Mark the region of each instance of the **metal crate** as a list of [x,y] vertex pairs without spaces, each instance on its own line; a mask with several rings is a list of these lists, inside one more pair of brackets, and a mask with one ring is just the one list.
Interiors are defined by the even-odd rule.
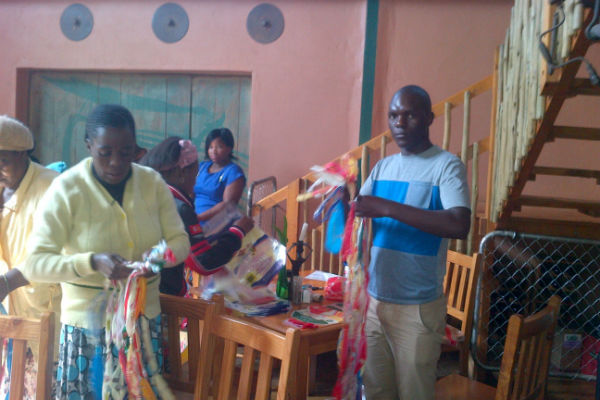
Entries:
[[550,375],[588,379],[596,379],[591,370],[600,341],[600,241],[594,241],[534,235],[503,231],[494,231],[485,236],[479,246],[484,264],[477,285],[474,323],[471,350],[475,363],[487,371],[499,371],[509,316],[515,313],[527,316],[539,311],[553,294],[560,296],[562,301],[556,336],[553,345]]

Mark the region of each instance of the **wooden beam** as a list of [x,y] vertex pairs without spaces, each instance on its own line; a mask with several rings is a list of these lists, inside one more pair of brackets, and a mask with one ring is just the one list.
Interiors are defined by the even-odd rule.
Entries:
[[494,170],[496,161],[494,153],[496,133],[497,104],[498,98],[498,77],[499,47],[496,47],[494,58],[494,70],[492,84],[492,98],[490,124],[490,134],[488,137],[488,143],[487,147],[489,152],[488,157],[487,185],[486,190],[485,219],[490,221],[492,209],[492,191],[495,187]]
[[[576,78],[571,85],[568,90],[568,94],[571,96],[581,95],[596,96],[600,96],[600,87],[592,85],[588,78]],[[541,92],[545,95],[553,93],[556,90],[557,86],[556,82],[548,82]]]
[[291,244],[297,241],[299,232],[298,229],[301,225],[299,205],[298,201],[296,199],[300,192],[301,184],[301,178],[298,178],[288,185],[286,204],[287,232],[288,244]]
[[492,74],[478,82],[458,92],[432,107],[432,111],[436,117],[441,115],[445,113],[446,103],[450,103],[450,107],[455,107],[459,105],[463,104],[464,98],[464,94],[466,91],[470,92],[471,98],[473,98],[491,89],[493,81],[493,74]]
[[258,214],[261,208],[264,209],[269,209],[282,202],[285,201],[288,195],[288,187],[286,186],[267,196],[255,203],[251,211],[251,216],[254,216]]
[[600,129],[598,128],[577,127],[569,126],[554,126],[552,129],[548,139],[548,141],[552,141],[557,138],[566,139],[587,140],[591,140],[596,141],[600,140]]
[[530,177],[530,180],[535,180],[536,175],[548,175],[557,176],[572,177],[589,178],[596,179],[598,185],[600,182],[600,171],[595,170],[579,169],[570,168],[552,167],[537,166],[533,168],[533,171]]
[[[556,84],[555,90],[546,102],[544,116],[542,120],[538,122],[537,132],[529,147],[527,155],[521,164],[520,172],[516,178],[514,184],[510,187],[507,199],[499,217],[499,222],[505,221],[510,217],[513,210],[513,201],[521,195],[522,191],[530,176],[544,145],[548,139],[558,115],[567,96],[569,89],[572,85],[581,63],[580,61],[576,61],[555,72],[560,74],[560,78]],[[581,56],[585,54],[590,45],[590,41],[586,38],[582,28],[577,34],[572,42],[571,57]],[[584,25],[588,24],[592,17],[591,13],[586,11],[584,19]]]
[[522,206],[545,207],[555,208],[574,209],[582,211],[600,211],[600,202],[584,200],[535,196],[524,195],[514,200],[514,205],[519,208]]
[[567,237],[591,239],[600,240],[600,223],[577,221],[570,221],[546,219],[529,218],[523,217],[512,217],[507,222],[502,225],[497,226],[497,229],[504,230],[510,230],[525,233],[533,233],[543,235]]
[[[447,107],[451,108],[462,104],[464,100],[464,92],[469,91],[472,98],[484,93],[491,89],[493,81],[493,74],[443,100],[432,107],[435,117],[442,115]],[[363,155],[363,146],[366,146],[370,151],[379,152],[381,159],[386,154],[385,146],[388,142],[393,141],[390,131],[387,130],[382,133],[373,137],[368,141],[346,153],[348,155],[358,160]],[[276,192],[265,197],[255,204],[251,212],[253,216],[258,214],[260,207],[267,209],[285,200],[288,194],[288,189],[286,185]],[[479,154],[489,150],[488,138],[485,138],[479,142]],[[301,178],[314,183],[317,175],[313,172],[309,172]],[[472,159],[472,143],[468,149],[468,159]],[[337,161],[344,156],[340,156],[329,162]],[[447,102],[450,106],[445,106]]]

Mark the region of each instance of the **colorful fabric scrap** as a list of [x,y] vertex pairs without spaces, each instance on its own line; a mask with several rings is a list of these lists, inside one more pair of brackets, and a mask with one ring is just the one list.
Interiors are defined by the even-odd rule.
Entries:
[[336,399],[352,400],[361,398],[362,394],[361,379],[363,366],[366,359],[366,341],[365,326],[369,297],[367,292],[368,278],[368,272],[365,263],[365,250],[367,246],[366,221],[361,218],[355,218],[355,209],[353,205],[348,216],[341,255],[342,254],[344,265],[348,267],[346,283],[344,294],[344,319],[345,323],[338,346],[338,359],[339,373],[333,394]]
[[[110,349],[112,344],[118,352],[118,365],[112,361],[112,357],[106,357],[102,390],[102,396],[103,400],[116,399],[157,399],[156,393],[160,399],[175,399],[167,384],[160,373],[156,373],[159,367],[152,349],[149,323],[147,319],[143,317],[146,301],[146,280],[145,276],[150,270],[158,274],[166,262],[174,262],[171,252],[163,241],[152,250],[143,262],[136,262],[129,264],[134,270],[130,275],[125,285],[121,282],[112,282],[114,287],[108,298],[106,309],[105,334],[106,347]],[[144,366],[143,360],[147,361],[149,368],[152,373],[150,377]]]

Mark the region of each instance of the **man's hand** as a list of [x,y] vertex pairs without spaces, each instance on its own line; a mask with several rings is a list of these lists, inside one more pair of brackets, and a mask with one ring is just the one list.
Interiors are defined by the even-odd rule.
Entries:
[[108,253],[100,253],[96,254],[93,254],[91,258],[92,268],[111,280],[119,280],[126,279],[131,273],[134,270],[126,265],[128,261],[119,255]]
[[371,196],[361,196],[359,195],[356,199],[356,216],[360,217],[373,218],[385,217],[389,216],[389,201],[385,199],[379,197]]

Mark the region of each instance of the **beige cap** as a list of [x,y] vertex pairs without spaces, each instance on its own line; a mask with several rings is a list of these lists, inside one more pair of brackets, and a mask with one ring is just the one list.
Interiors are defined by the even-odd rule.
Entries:
[[28,127],[27,127],[19,121],[7,116],[0,116],[0,150],[17,151],[27,151],[33,149],[34,145],[32,134]]

